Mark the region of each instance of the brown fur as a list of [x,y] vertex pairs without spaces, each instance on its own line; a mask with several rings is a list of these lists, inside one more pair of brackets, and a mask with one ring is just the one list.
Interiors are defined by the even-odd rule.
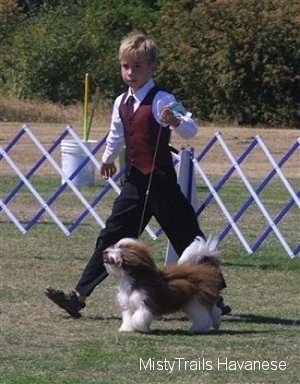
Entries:
[[[146,304],[154,314],[160,315],[177,311],[181,309],[193,299],[196,295],[202,304],[210,308],[216,303],[219,297],[220,277],[219,263],[209,262],[204,262],[199,265],[184,264],[180,265],[169,265],[160,270],[156,266],[150,255],[149,248],[143,243],[139,241],[125,241],[118,246],[121,253],[122,262],[120,266],[129,278],[132,284],[132,289],[144,289],[147,293]],[[106,262],[112,264],[112,260],[106,258]]]

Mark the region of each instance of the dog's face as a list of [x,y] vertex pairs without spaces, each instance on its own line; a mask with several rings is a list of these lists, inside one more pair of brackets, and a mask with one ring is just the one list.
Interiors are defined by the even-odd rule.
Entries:
[[135,273],[140,273],[144,274],[148,271],[156,272],[156,267],[152,259],[149,254],[149,250],[147,246],[143,243],[135,239],[129,238],[123,238],[113,246],[106,249],[103,254],[103,262],[107,270],[107,272],[119,276],[123,273],[126,273],[130,275],[135,275]]

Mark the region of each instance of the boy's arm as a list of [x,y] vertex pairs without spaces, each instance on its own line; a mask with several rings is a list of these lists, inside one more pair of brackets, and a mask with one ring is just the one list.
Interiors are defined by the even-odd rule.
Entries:
[[123,126],[119,114],[119,106],[121,98],[120,95],[115,101],[113,108],[112,116],[111,121],[110,130],[106,140],[106,146],[104,152],[102,156],[102,163],[100,171],[101,176],[105,179],[112,176],[116,171],[116,167],[114,163],[115,160],[118,156],[124,146],[124,137]]
[[182,137],[186,139],[192,138],[197,134],[198,128],[196,123],[190,114],[183,115],[175,114],[172,107],[178,103],[175,98],[172,94],[162,91],[158,92],[153,101],[153,114],[157,122],[165,126],[169,125],[171,129]]

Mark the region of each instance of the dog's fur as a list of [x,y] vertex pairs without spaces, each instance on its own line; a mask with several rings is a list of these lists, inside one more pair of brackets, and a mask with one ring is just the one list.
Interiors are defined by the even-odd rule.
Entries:
[[115,275],[119,287],[118,298],[122,313],[122,324],[119,331],[129,331],[149,332],[152,321],[163,315],[183,310],[192,322],[189,332],[194,333],[208,332],[211,326],[218,330],[221,320],[221,310],[216,304],[219,297],[221,272],[216,239],[204,240],[200,238],[195,240],[183,253],[177,264],[169,265],[160,270],[156,266],[146,245],[137,239],[125,238],[103,252],[103,262],[109,274]]

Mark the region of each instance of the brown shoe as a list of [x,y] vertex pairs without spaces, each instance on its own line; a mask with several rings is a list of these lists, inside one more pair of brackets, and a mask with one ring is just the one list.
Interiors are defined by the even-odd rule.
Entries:
[[57,290],[50,286],[48,286],[44,292],[47,297],[57,305],[61,308],[65,310],[69,315],[76,319],[80,318],[81,316],[80,310],[84,308],[87,305],[83,302],[78,300],[78,296],[77,296],[75,291],[71,291],[68,295],[61,290]]

